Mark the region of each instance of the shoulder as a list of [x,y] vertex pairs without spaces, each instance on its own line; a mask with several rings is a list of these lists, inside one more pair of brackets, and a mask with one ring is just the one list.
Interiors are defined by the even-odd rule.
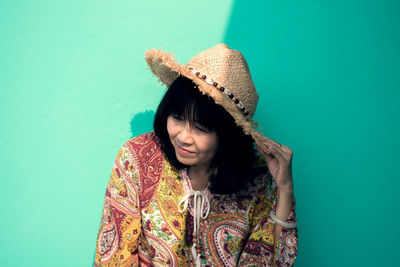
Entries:
[[135,155],[141,157],[141,156],[145,156],[150,154],[161,153],[161,145],[159,139],[155,134],[154,131],[152,132],[148,132],[132,138],[127,141],[123,144],[123,149],[127,151],[130,154]]
[[160,142],[154,131],[146,133],[145,133],[138,136],[132,138],[125,142],[124,146],[129,146],[140,147],[148,145],[160,146]]
[[160,171],[161,165],[162,167],[163,154],[160,143],[158,138],[154,132],[149,132],[130,139],[124,143],[119,153],[121,158],[125,161],[129,161],[133,165],[142,170],[146,170],[146,173],[150,166],[154,170]]
[[161,169],[163,165],[163,161],[164,155],[162,151],[161,146],[159,139],[154,132],[149,132],[130,139],[123,145],[124,148],[130,156],[133,161],[142,171],[142,176],[148,173],[154,175],[161,173]]

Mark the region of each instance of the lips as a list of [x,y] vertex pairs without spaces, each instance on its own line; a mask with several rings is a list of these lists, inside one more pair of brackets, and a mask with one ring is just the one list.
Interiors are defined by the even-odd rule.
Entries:
[[194,152],[187,150],[178,145],[177,144],[178,151],[182,154],[188,155],[189,154],[193,154]]

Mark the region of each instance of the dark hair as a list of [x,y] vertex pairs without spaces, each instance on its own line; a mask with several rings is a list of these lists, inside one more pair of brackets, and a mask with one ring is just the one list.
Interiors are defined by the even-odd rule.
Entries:
[[248,183],[253,181],[256,174],[255,170],[253,166],[257,158],[252,137],[244,133],[241,127],[237,126],[232,116],[220,105],[216,104],[212,98],[200,92],[196,84],[188,78],[180,75],[170,86],[160,103],[156,112],[154,122],[154,127],[155,133],[160,140],[162,149],[170,163],[176,168],[179,169],[187,167],[179,162],[176,156],[174,148],[171,143],[167,130],[167,119],[169,115],[173,115],[182,116],[182,118],[189,121],[191,125],[197,124],[209,130],[216,132],[218,139],[218,145],[217,152],[212,160],[210,168],[218,168],[215,175],[210,176],[210,191],[219,194],[228,194],[237,192],[245,187]]

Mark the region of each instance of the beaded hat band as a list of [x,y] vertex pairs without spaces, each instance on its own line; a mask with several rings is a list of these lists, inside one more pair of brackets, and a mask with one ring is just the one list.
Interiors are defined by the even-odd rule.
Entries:
[[198,77],[199,77],[208,83],[208,84],[212,85],[219,90],[224,93],[231,99],[232,99],[239,109],[244,115],[244,116],[248,116],[250,114],[249,113],[246,109],[243,104],[240,100],[236,98],[234,100],[234,95],[229,89],[225,88],[216,82],[212,79],[192,68],[189,68],[192,72],[194,74]]
[[151,71],[158,79],[162,83],[168,88],[179,75],[185,76],[195,82],[202,93],[208,95],[214,99],[215,103],[221,105],[234,118],[237,125],[241,127],[245,133],[251,135],[258,146],[268,153],[270,152],[269,147],[265,144],[263,134],[256,129],[257,122],[251,119],[255,112],[258,101],[258,94],[253,83],[248,65],[240,51],[230,49],[227,45],[222,43],[201,52],[188,61],[187,65],[185,66],[177,62],[171,53],[165,52],[160,49],[152,49],[145,52],[145,59]]

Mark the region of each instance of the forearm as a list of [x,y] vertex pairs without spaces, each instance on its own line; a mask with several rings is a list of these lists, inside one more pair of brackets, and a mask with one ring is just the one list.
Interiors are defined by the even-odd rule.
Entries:
[[[293,188],[292,186],[287,189],[283,190],[278,190],[277,196],[276,217],[282,221],[286,221],[291,213],[294,194],[293,196]],[[274,235],[276,241],[278,238],[279,234],[282,230],[282,226],[275,224]]]

